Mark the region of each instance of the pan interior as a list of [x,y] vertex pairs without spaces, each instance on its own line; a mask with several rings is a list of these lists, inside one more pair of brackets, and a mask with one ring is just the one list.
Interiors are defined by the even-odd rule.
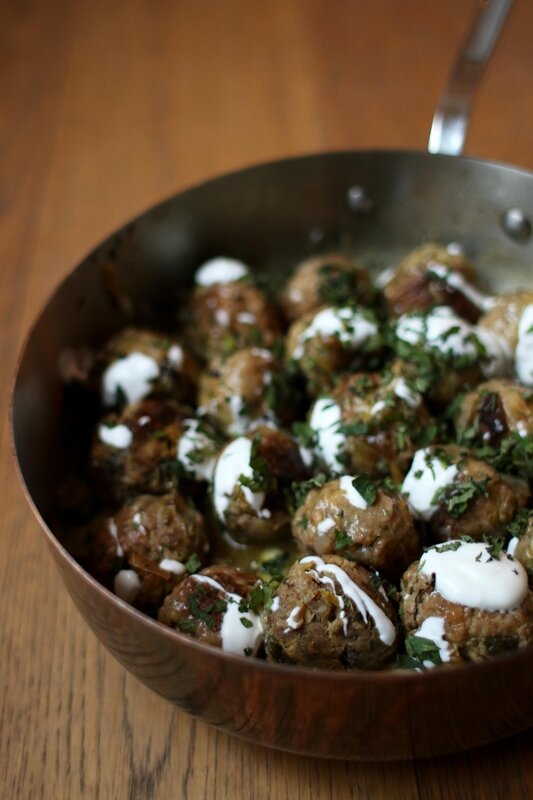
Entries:
[[478,267],[481,283],[498,292],[531,286],[533,243],[513,241],[502,229],[502,217],[509,208],[520,208],[533,220],[533,175],[518,169],[470,159],[414,153],[373,151],[317,155],[266,164],[224,176],[176,195],[137,218],[105,241],[72,272],[49,301],[32,330],[21,358],[13,398],[13,427],[16,452],[24,481],[43,520],[52,525],[52,461],[57,450],[63,398],[60,362],[67,349],[98,343],[125,324],[142,322],[157,325],[171,324],[185,287],[190,285],[193,272],[203,260],[216,255],[227,255],[247,261],[274,289],[299,258],[335,248],[356,256],[360,262],[376,272],[393,264],[409,250],[425,241],[458,242]]

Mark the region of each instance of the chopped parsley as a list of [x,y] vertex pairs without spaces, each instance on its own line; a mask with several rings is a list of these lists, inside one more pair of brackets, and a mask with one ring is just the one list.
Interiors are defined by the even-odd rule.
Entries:
[[341,550],[349,546],[353,541],[351,537],[339,529],[335,529],[335,550]]
[[190,556],[184,564],[185,568],[189,574],[193,574],[198,572],[201,567],[201,563],[196,553]]
[[289,504],[294,510],[298,508],[304,503],[307,496],[310,491],[317,488],[321,488],[327,481],[327,477],[324,473],[320,472],[307,481],[299,482],[292,482],[290,490]]
[[447,486],[440,489],[436,492],[432,502],[435,506],[444,501],[450,515],[455,519],[459,518],[467,509],[470,504],[478,497],[482,495],[488,498],[488,487],[489,478],[488,476],[478,481],[470,477],[466,477],[465,479],[452,485],[451,488]]
[[253,492],[257,492],[268,491],[270,480],[268,465],[264,458],[258,454],[261,441],[259,436],[255,436],[252,442],[251,452],[249,464],[252,470],[252,476],[248,476],[241,474],[239,478],[239,483],[248,488]]
[[507,531],[511,537],[521,538],[523,536],[527,529],[530,517],[530,511],[527,509],[521,509],[515,518],[507,527]]
[[352,485],[363,498],[368,505],[373,505],[376,501],[378,486],[367,473],[361,473],[352,479]]
[[436,665],[442,664],[442,659],[437,645],[433,640],[413,634],[406,637],[405,642],[406,651],[408,656],[419,667],[427,666],[423,663],[428,661]]

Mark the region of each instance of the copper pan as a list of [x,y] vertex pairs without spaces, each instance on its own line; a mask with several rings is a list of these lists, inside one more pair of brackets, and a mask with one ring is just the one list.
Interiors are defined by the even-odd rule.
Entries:
[[421,674],[396,672],[342,674],[289,667],[229,655],[169,629],[131,608],[94,580],[73,559],[53,534],[54,458],[57,453],[64,398],[59,364],[67,349],[98,342],[131,320],[141,320],[174,307],[197,265],[210,256],[224,253],[244,260],[265,274],[281,273],[301,255],[331,246],[356,251],[361,261],[378,268],[389,265],[410,248],[426,240],[460,241],[488,283],[498,290],[531,284],[533,196],[533,174],[510,166],[457,156],[464,142],[470,98],[510,3],[493,1],[482,5],[455,67],[433,127],[429,153],[390,151],[341,152],[290,159],[245,169],[183,192],[139,216],[97,247],[63,282],[38,316],[22,352],[13,396],[12,425],[15,452],[22,480],[63,579],[80,612],[107,649],[145,684],[187,711],[227,731],[266,745],[323,757],[350,759],[395,759],[435,755],[465,749],[521,731],[533,724],[533,650],[529,648],[483,663]]

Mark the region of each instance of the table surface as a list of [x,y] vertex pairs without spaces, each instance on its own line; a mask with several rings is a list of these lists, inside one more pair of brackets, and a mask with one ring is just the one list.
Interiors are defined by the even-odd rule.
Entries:
[[[2,414],[0,476],[2,495],[0,566],[1,665],[0,670],[0,796],[7,798],[159,798],[373,798],[524,798],[533,796],[533,731],[469,753],[423,761],[381,765],[319,761],[260,748],[217,731],[175,709],[125,673],[86,628],[59,580],[18,481],[11,456],[7,415],[9,388],[17,354],[36,312],[56,284],[93,245],[133,215],[182,188],[217,174],[256,162],[315,151],[372,147],[425,149],[432,113],[455,51],[469,21],[470,5],[462,0],[374,0],[270,0],[267,4],[245,0],[127,0],[4,0],[0,12],[0,266],[5,286],[0,294]],[[533,95],[529,90],[532,62],[533,2],[518,0],[476,99],[467,152],[533,168]]]

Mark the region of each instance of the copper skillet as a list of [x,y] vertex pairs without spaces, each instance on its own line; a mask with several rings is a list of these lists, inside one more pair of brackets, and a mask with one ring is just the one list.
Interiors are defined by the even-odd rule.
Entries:
[[180,707],[225,730],[266,745],[318,756],[351,759],[393,759],[436,755],[472,747],[522,730],[533,724],[532,648],[483,663],[425,673],[343,673],[294,668],[233,656],[201,644],[142,615],[107,591],[76,564],[52,533],[53,461],[61,420],[63,395],[59,364],[64,351],[88,343],[96,343],[132,319],[147,319],[156,307],[161,313],[178,303],[181,288],[189,283],[194,267],[210,255],[229,254],[256,265],[258,272],[281,271],[306,252],[332,246],[356,250],[363,263],[385,267],[408,249],[426,240],[460,241],[495,290],[527,283],[533,258],[530,220],[533,216],[533,174],[509,166],[460,157],[466,131],[471,96],[509,8],[511,0],[493,0],[479,8],[470,34],[460,53],[433,125],[429,153],[390,151],[342,152],[291,159],[250,168],[185,191],[143,214],[97,247],[62,283],[37,319],[22,352],[13,395],[12,418],[14,446],[21,477],[64,581],[82,615],[112,654],[144,683]]

